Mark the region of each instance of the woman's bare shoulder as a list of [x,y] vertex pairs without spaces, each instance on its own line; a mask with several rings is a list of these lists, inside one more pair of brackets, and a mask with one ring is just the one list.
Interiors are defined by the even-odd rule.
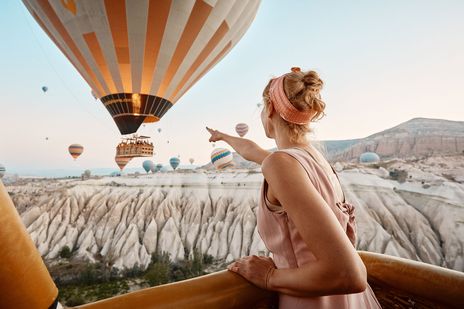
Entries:
[[299,162],[290,154],[284,151],[275,151],[267,156],[262,163],[262,171],[264,176],[275,173],[279,174],[288,172],[288,170],[292,170],[300,166]]

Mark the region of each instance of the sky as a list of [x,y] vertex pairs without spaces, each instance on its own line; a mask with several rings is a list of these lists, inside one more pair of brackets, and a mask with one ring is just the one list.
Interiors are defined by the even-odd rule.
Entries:
[[[261,93],[269,79],[286,72],[294,66],[317,71],[325,83],[322,96],[326,104],[326,117],[312,125],[314,132],[311,138],[319,140],[333,140],[361,138],[394,126],[415,117],[435,118],[462,121],[464,116],[464,1],[397,0],[385,1],[370,0],[344,1],[263,0],[254,21],[248,31],[232,51],[180,99],[159,122],[141,127],[139,133],[151,136],[155,146],[154,162],[168,164],[170,157],[179,155],[185,164],[192,157],[199,164],[208,163],[213,146],[208,141],[209,135],[204,128],[208,126],[232,134],[236,123],[245,121],[251,128],[247,136],[266,149],[274,147],[274,142],[265,137],[256,104],[261,101]],[[34,170],[57,169],[118,168],[114,162],[115,147],[120,140],[120,133],[104,106],[92,97],[88,85],[35,22],[19,0],[1,0],[0,5],[0,124],[0,161],[10,173],[27,174]],[[67,146],[73,143],[81,143],[85,148],[83,155],[75,162],[67,152]],[[144,159],[133,159],[127,167],[139,167]],[[215,147],[228,147],[224,142],[218,142]],[[48,86],[48,93],[42,93],[41,86]]]

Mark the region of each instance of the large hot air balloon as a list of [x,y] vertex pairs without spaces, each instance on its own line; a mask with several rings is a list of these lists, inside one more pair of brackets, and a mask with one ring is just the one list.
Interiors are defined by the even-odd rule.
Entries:
[[94,91],[92,90],[91,89],[91,94],[94,98],[96,101],[98,98]]
[[44,93],[48,91],[48,87],[44,86],[42,87],[41,88]]
[[193,159],[195,158],[190,158],[189,160],[190,164],[193,164],[195,160]]
[[147,172],[145,173],[149,173],[154,165],[152,161],[148,160],[145,160],[142,165],[144,169]]
[[6,168],[1,164],[0,165],[0,179],[3,178],[6,172]]
[[116,156],[115,159],[115,161],[119,167],[121,171],[123,170],[126,165],[130,162],[132,158],[128,157],[120,157]]
[[236,131],[239,136],[242,137],[246,135],[249,129],[248,125],[244,123],[238,123],[235,128]]
[[135,1],[136,5],[124,0],[80,1],[74,0],[60,1],[23,0],[26,7],[40,26],[77,69],[110,113],[122,134],[134,133],[143,122],[156,122],[177,102],[179,98],[231,50],[248,29],[256,14],[260,0],[236,1],[225,0],[207,1],[202,0],[186,1],[161,0],[155,1]]
[[217,148],[216,150],[215,148],[211,154],[211,160],[214,165],[217,169],[222,169],[224,168],[233,166],[233,156],[231,152],[227,149],[223,148]]
[[176,169],[179,165],[180,163],[180,159],[176,157],[171,157],[169,161],[171,166],[175,171]]
[[69,146],[68,149],[69,152],[74,159],[75,160],[83,153],[84,149],[84,147],[82,145],[78,144],[73,144]]

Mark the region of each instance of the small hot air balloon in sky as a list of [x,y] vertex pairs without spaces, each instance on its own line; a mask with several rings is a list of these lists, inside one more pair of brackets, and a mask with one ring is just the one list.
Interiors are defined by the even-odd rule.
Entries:
[[215,148],[211,154],[211,161],[217,169],[222,169],[228,167],[233,166],[233,156],[231,152],[227,149],[223,148],[217,148],[216,150]]
[[44,137],[46,138],[44,139],[48,141],[50,139],[48,137]]
[[115,159],[115,161],[119,167],[121,171],[122,171],[127,164],[131,161],[131,158],[129,157],[120,157],[116,156]]
[[193,159],[195,158],[190,158],[189,160],[190,164],[193,164],[195,160]]
[[257,103],[257,107],[259,108],[264,104],[261,103]]
[[149,173],[154,164],[153,163],[153,162],[149,160],[145,160],[142,165],[144,169],[147,172],[145,173]]
[[48,87],[44,86],[41,87],[43,88],[41,88],[44,93],[48,91]]
[[212,144],[213,149],[216,145],[215,143],[212,143]]
[[155,165],[152,161],[152,165],[150,167],[150,171],[153,173],[157,172],[156,171],[156,163]]
[[82,145],[78,144],[73,144],[69,146],[68,149],[69,152],[74,159],[75,160],[83,153],[84,149],[84,147]]
[[0,165],[0,179],[3,178],[6,172],[6,168],[1,164]]
[[179,165],[180,163],[180,159],[176,157],[171,157],[169,161],[171,166],[175,171],[176,169]]
[[167,140],[167,144],[171,143],[169,142],[171,141]]
[[158,133],[161,133],[162,129],[160,128],[157,129]]
[[244,123],[238,123],[235,128],[236,131],[239,136],[242,137],[246,135],[249,129],[248,125]]
[[68,1],[22,0],[33,17],[79,72],[107,109],[122,134],[135,133],[142,123],[159,121],[174,104],[204,75],[236,45],[252,23],[260,4],[260,0],[237,1],[223,0],[207,1],[203,0],[185,1],[125,1],[121,0],[101,1]]
[[163,167],[163,165],[161,164],[157,164],[156,167],[156,171],[161,171]]

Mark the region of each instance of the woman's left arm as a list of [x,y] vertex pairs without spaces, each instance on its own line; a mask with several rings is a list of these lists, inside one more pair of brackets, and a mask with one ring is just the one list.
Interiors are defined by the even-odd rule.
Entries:
[[296,227],[301,236],[316,258],[316,261],[291,269],[276,269],[270,266],[269,262],[258,257],[247,257],[231,264],[228,269],[238,273],[256,285],[271,290],[290,295],[302,297],[311,297],[338,294],[346,294],[362,292],[367,287],[367,274],[366,269],[361,259],[349,240],[337,219],[328,205],[314,186],[298,161],[286,153],[277,152],[270,155],[264,160],[262,169],[265,178],[272,190],[273,195],[277,198]]

